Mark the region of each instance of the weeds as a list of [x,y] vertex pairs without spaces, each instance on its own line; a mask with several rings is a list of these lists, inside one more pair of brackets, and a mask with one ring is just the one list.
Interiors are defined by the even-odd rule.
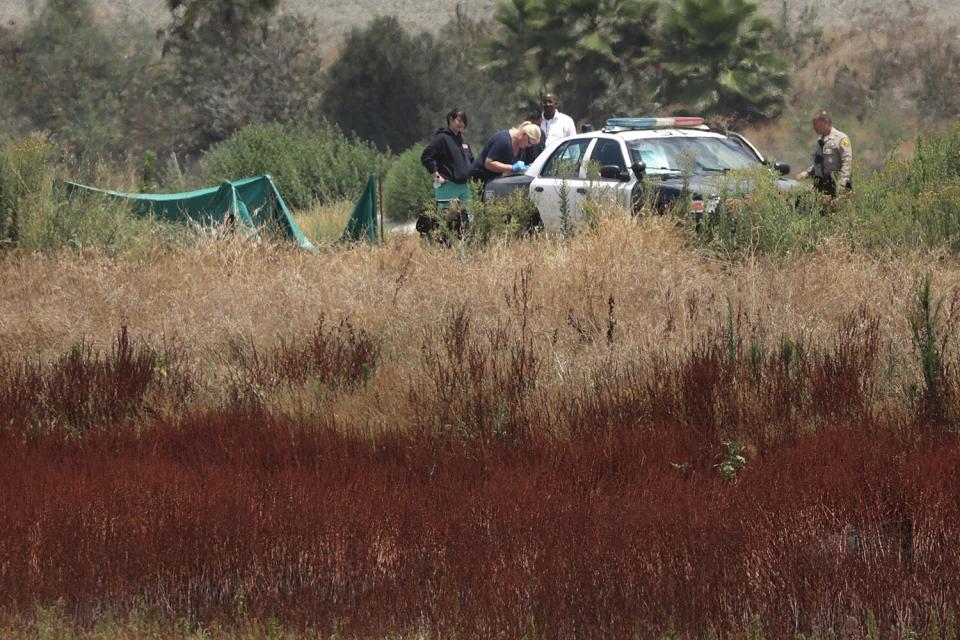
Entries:
[[183,403],[192,391],[192,379],[174,363],[176,357],[172,352],[161,353],[146,345],[137,345],[130,339],[126,325],[120,327],[109,356],[101,356],[88,341],[81,340],[52,364],[0,361],[0,425],[17,432],[48,432],[60,434],[82,434],[93,429],[120,427],[142,418],[148,410],[149,391],[162,385],[175,406]]
[[379,347],[376,340],[362,329],[357,329],[346,318],[331,328],[322,314],[320,319],[305,340],[282,339],[277,347],[263,355],[251,342],[236,341],[231,344],[230,358],[226,363],[228,370],[230,395],[233,402],[262,404],[269,393],[283,387],[301,387],[309,383],[316,388],[334,391],[343,386],[348,388],[367,383],[379,359]]
[[[343,636],[472,635],[535,633],[552,637],[632,637],[637,632],[691,637],[706,627],[725,635],[750,628],[756,637],[784,637],[798,629],[830,629],[875,611],[878,628],[947,629],[946,614],[930,622],[928,604],[960,598],[953,548],[960,541],[957,484],[951,480],[960,449],[929,431],[906,432],[894,412],[875,411],[879,323],[862,307],[840,319],[830,339],[803,336],[767,342],[761,323],[733,306],[685,352],[617,359],[615,349],[630,336],[611,297],[595,332],[597,347],[610,353],[589,379],[554,382],[545,366],[544,342],[553,339],[537,325],[537,290],[543,286],[530,266],[516,273],[496,323],[484,325],[470,305],[457,306],[424,328],[422,345],[400,380],[375,382],[368,376],[389,357],[370,336],[346,321],[330,326],[323,317],[308,335],[255,349],[244,344],[227,364],[264,394],[252,404],[188,401],[176,413],[151,410],[169,392],[175,358],[136,345],[122,328],[109,358],[96,357],[86,342],[53,365],[3,369],[0,492],[6,525],[0,533],[0,586],[0,609],[23,612],[59,599],[80,625],[111,608],[121,612],[141,606],[159,621],[187,619],[191,628],[223,621],[272,620],[273,629],[338,629]],[[274,392],[313,380],[336,392],[315,413],[291,411],[269,401]],[[339,410],[355,391],[389,398],[394,428],[368,435],[365,412]],[[44,423],[83,425],[68,441],[20,413],[34,405],[51,406]]]
[[943,299],[934,302],[931,287],[931,276],[928,272],[923,278],[916,292],[916,305],[909,317],[914,347],[919,355],[919,363],[923,381],[923,387],[921,393],[920,412],[923,417],[938,424],[948,424],[953,411],[952,401],[955,394],[952,384],[949,367],[944,358],[950,336],[950,328],[945,326],[941,317]]

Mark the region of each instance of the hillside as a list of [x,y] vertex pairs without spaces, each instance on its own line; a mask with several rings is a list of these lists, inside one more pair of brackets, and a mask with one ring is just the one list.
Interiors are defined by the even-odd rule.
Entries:
[[[286,0],[281,11],[299,14],[316,20],[330,47],[335,48],[338,42],[351,28],[364,25],[371,17],[379,15],[398,15],[405,27],[413,30],[435,27],[445,22],[460,4],[473,17],[489,16],[496,0],[474,0],[469,3],[457,0]],[[960,4],[946,0],[916,0],[904,3],[889,3],[882,0],[813,0],[788,4],[792,19],[796,19],[806,7],[811,8],[826,31],[871,28],[878,18],[919,20],[929,25],[950,23],[960,16]],[[166,20],[167,12],[163,0],[92,0],[99,14],[105,19],[121,19],[144,20],[153,25],[160,25]],[[0,0],[0,18],[4,24],[20,23],[43,5],[44,0]],[[787,3],[782,0],[759,0],[771,17],[779,17]]]
[[[767,154],[797,167],[809,163],[810,111],[825,107],[833,112],[838,128],[850,134],[855,142],[858,166],[869,171],[878,168],[893,150],[914,139],[916,133],[951,121],[960,111],[960,94],[956,90],[960,69],[958,65],[960,4],[941,0],[914,0],[904,3],[886,3],[881,0],[813,0],[788,4],[783,0],[759,0],[766,14],[780,24],[786,14],[788,31],[795,33],[821,31],[823,37],[784,43],[784,53],[794,62],[793,85],[783,114],[776,122],[750,127],[745,131]],[[363,26],[377,15],[397,15],[408,30],[440,29],[459,9],[471,18],[488,19],[497,0],[431,0],[285,0],[280,11],[314,20],[326,57],[332,59],[349,30]],[[161,27],[169,19],[164,0],[91,0],[104,22],[127,19]],[[48,0],[0,0],[0,25],[14,28],[26,24]]]

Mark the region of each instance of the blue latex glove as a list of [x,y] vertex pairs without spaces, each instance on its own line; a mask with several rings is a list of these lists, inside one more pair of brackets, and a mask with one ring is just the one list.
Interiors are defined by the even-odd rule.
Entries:
[[512,171],[515,173],[520,173],[526,170],[528,165],[522,161],[516,161],[512,166]]

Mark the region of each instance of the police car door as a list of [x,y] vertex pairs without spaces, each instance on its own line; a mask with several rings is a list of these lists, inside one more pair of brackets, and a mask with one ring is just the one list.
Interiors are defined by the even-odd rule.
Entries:
[[[628,169],[626,147],[620,138],[612,136],[597,138],[588,155],[588,160],[585,166],[589,184],[588,197],[598,203],[609,203],[627,205],[631,204],[631,195],[636,179]],[[608,167],[607,171],[612,172],[611,167],[616,167],[617,177],[603,176],[601,171],[602,167]]]
[[588,181],[584,174],[585,169],[583,161],[587,154],[588,149],[593,142],[593,138],[572,138],[560,142],[549,153],[551,154],[530,186],[530,194],[538,209],[545,228],[555,230],[562,228],[564,213],[568,217],[570,225],[582,217],[580,204],[587,191]]

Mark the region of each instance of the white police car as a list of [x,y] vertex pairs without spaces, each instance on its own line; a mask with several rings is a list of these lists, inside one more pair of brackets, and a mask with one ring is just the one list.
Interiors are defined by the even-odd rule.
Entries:
[[[604,129],[566,138],[543,152],[523,174],[496,179],[486,185],[483,198],[501,197],[519,189],[525,190],[536,205],[543,226],[550,230],[559,228],[564,208],[573,222],[582,216],[582,201],[591,194],[601,194],[634,209],[642,202],[647,189],[653,189],[657,207],[664,211],[673,200],[690,195],[691,213],[698,214],[712,209],[724,187],[724,175],[731,171],[770,165],[753,144],[740,134],[708,128],[701,117],[671,117],[667,118],[616,118],[608,120]],[[772,167],[779,175],[778,186],[785,191],[794,188],[796,181],[782,177],[790,172],[790,166],[776,162]]]

